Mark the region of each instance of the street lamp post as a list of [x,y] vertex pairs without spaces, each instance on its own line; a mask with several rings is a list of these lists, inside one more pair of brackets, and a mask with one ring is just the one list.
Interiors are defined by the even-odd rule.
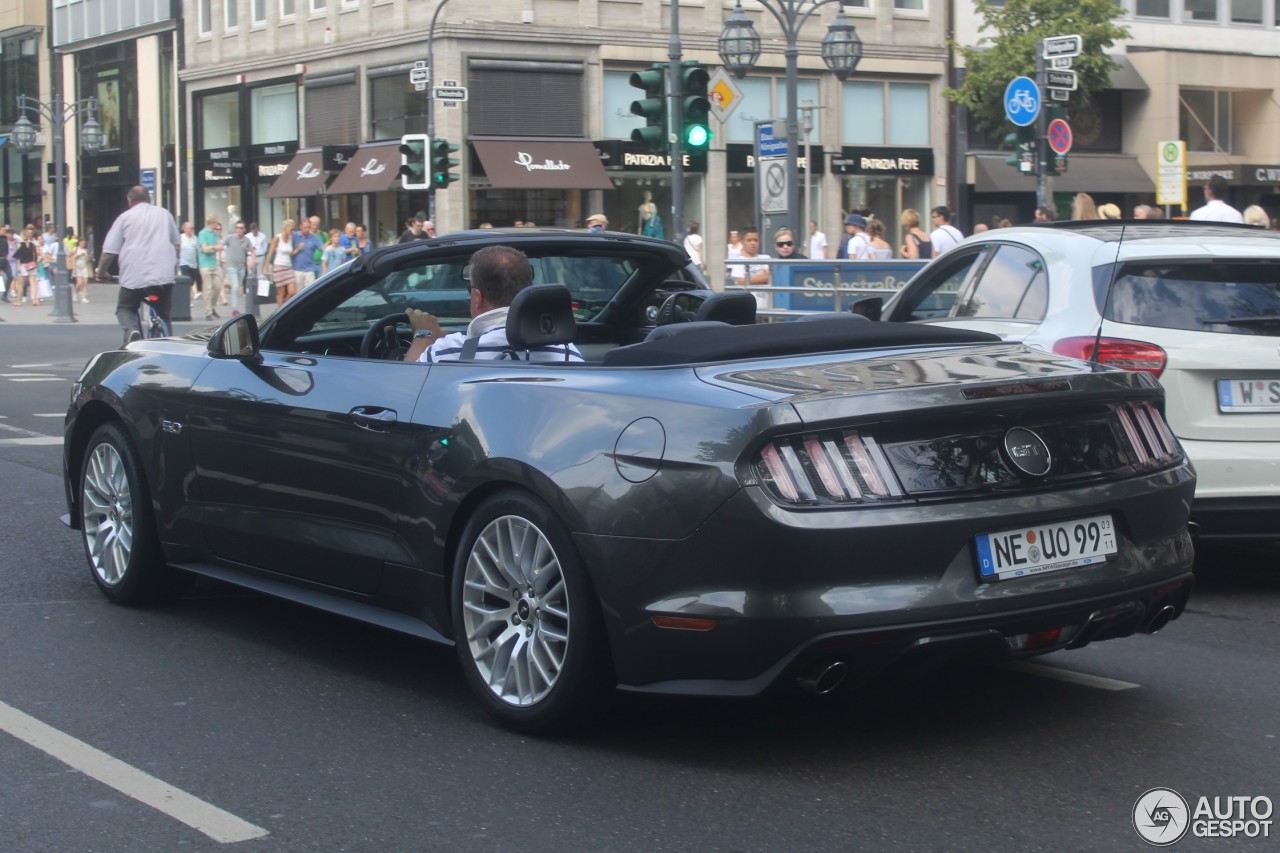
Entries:
[[[799,222],[798,147],[798,37],[803,26],[818,9],[831,3],[839,3],[839,10],[821,44],[821,54],[825,64],[842,82],[855,70],[863,52],[863,44],[854,27],[843,14],[843,0],[757,0],[770,13],[781,27],[785,42],[786,77],[785,81],[787,102],[786,119],[787,152],[786,161],[788,224],[796,235],[807,233]],[[742,78],[755,64],[761,52],[761,41],[752,21],[746,14],[739,1],[725,25],[719,39],[719,52],[725,67],[738,78]]]
[[[36,98],[24,95],[17,96],[19,116],[11,131],[11,140],[18,151],[26,153],[36,147],[38,128],[27,116],[32,113],[47,120],[52,132],[54,171],[54,213],[55,239],[62,240],[66,229],[65,202],[65,124],[81,115],[87,116],[81,129],[79,140],[81,150],[92,154],[102,149],[104,142],[103,132],[96,119],[97,102],[94,97],[71,102],[64,101],[60,95],[55,94],[51,102],[41,102]],[[54,322],[76,322],[70,283],[67,279],[66,262],[64,257],[49,273],[54,293]]]

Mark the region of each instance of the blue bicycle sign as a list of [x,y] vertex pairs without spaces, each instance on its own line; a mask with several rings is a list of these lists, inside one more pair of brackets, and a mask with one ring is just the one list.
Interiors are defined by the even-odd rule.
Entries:
[[1008,118],[1014,125],[1022,127],[1031,125],[1036,119],[1040,110],[1041,101],[1039,89],[1035,82],[1027,77],[1022,76],[1012,79],[1006,88],[1004,96],[1005,111]]

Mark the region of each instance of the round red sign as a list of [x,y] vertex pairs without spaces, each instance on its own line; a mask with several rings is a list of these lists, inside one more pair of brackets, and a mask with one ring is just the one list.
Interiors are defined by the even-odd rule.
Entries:
[[1069,125],[1064,119],[1055,119],[1048,125],[1048,142],[1051,150],[1060,155],[1066,155],[1072,147],[1073,135]]

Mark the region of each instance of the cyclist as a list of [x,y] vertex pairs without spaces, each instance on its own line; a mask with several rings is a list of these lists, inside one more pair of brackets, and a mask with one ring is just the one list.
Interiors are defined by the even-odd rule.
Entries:
[[149,294],[158,295],[152,307],[168,327],[170,320],[170,304],[181,237],[173,216],[161,207],[152,205],[148,189],[135,185],[127,193],[129,208],[116,219],[102,245],[102,251],[94,275],[99,282],[107,279],[112,263],[118,260],[120,285],[116,311],[118,321],[124,331],[126,343],[143,337],[138,318],[138,305]]

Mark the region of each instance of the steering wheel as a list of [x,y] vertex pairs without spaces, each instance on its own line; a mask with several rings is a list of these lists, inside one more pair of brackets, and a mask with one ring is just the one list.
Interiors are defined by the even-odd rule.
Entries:
[[364,334],[360,346],[359,353],[360,357],[388,360],[401,360],[411,344],[410,334],[402,337],[397,327],[401,325],[409,327],[409,319],[403,311],[387,315],[373,323]]
[[657,310],[655,320],[655,326],[662,326],[676,323],[691,322],[694,318],[696,312],[687,310],[682,304],[689,301],[688,295],[684,293],[674,293],[668,297]]

